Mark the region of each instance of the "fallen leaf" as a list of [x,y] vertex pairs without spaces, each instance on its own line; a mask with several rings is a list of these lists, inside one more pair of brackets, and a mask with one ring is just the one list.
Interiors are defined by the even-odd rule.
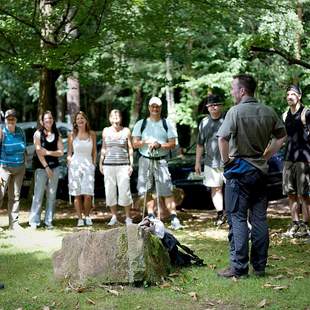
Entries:
[[264,308],[266,306],[267,302],[267,301],[268,300],[264,299],[256,306],[259,308]]
[[106,291],[116,296],[119,296],[120,293],[118,291],[111,289],[109,289]]
[[43,306],[43,309],[41,310],[50,310],[50,307],[48,306]]
[[280,274],[271,278],[274,279],[276,280],[284,278],[284,275]]
[[285,260],[287,259],[283,256],[272,255],[268,257],[268,259],[277,260]]
[[288,289],[288,286],[276,286],[272,288],[275,290],[281,290]]
[[36,296],[33,296],[32,299],[35,300],[39,297]]
[[192,297],[193,300],[196,301],[198,300],[198,296],[196,292],[191,292],[189,293],[188,293],[190,297]]
[[216,267],[216,264],[209,264],[208,267],[209,268],[213,270],[216,269],[217,265]]
[[95,301],[94,301],[91,299],[87,297],[86,299],[88,303],[93,304],[91,305],[96,305]]
[[163,288],[167,288],[171,287],[171,284],[169,282],[165,282],[163,283],[158,287]]
[[137,309],[142,309],[142,307],[141,306],[137,306],[136,309],[139,310]]
[[183,289],[178,287],[172,287],[172,290],[179,292],[183,292]]
[[169,274],[169,277],[176,277],[180,275],[180,273],[176,272]]

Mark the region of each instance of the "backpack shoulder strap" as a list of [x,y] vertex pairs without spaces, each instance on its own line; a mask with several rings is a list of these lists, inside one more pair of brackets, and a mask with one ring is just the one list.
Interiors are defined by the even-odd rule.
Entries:
[[306,115],[307,111],[308,111],[310,110],[306,107],[304,107],[301,113],[301,121],[304,127],[305,127],[307,126],[306,121]]
[[145,118],[144,118],[141,125],[141,126],[140,130],[141,136],[146,127],[147,123],[147,119]]
[[164,128],[167,133],[168,131],[168,126],[166,118],[162,118],[162,123]]
[[282,119],[285,124],[286,117],[287,119],[288,111],[289,110],[285,111],[282,115]]

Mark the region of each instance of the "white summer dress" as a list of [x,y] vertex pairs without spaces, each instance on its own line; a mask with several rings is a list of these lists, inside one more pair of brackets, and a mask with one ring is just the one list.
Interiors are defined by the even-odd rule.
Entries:
[[82,140],[77,137],[75,137],[73,141],[73,154],[69,168],[69,196],[89,195],[94,196],[94,183],[95,167],[93,163],[92,156],[93,141],[91,137],[85,140]]

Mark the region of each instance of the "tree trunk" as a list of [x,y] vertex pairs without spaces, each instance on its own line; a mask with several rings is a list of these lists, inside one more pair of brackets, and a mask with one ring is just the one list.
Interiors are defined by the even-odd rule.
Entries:
[[41,70],[40,82],[39,89],[40,89],[39,96],[38,117],[47,110],[50,110],[55,117],[56,115],[56,105],[57,101],[56,97],[57,93],[56,84],[55,84],[60,74],[61,73],[57,70],[52,70],[45,67]]
[[139,117],[142,107],[143,100],[142,95],[142,88],[141,83],[134,88],[134,97],[131,105],[130,118],[129,128],[133,128]]
[[67,82],[68,86],[67,97],[67,110],[71,120],[72,122],[72,116],[73,118],[74,114],[80,111],[80,88],[78,76],[76,73],[75,76],[72,76],[68,77]]
[[176,115],[175,108],[174,91],[172,85],[172,79],[173,81],[172,75],[173,65],[172,61],[171,54],[170,52],[167,52],[166,57],[166,78],[167,82],[166,87],[166,93],[167,107],[168,117],[169,119],[172,123],[174,126],[176,123]]

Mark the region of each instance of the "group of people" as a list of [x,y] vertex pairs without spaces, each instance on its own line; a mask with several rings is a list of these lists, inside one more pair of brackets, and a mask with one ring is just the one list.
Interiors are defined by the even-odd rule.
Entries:
[[[258,276],[264,276],[268,256],[269,238],[267,219],[267,200],[266,191],[268,166],[267,161],[285,144],[283,179],[283,194],[288,196],[291,209],[292,225],[284,235],[290,237],[301,237],[310,236],[309,224],[310,200],[310,110],[304,107],[301,102],[302,92],[296,84],[288,87],[286,96],[289,109],[283,116],[283,122],[271,108],[258,102],[254,97],[256,82],[252,75],[242,74],[234,76],[231,88],[231,94],[235,101],[235,105],[224,115],[222,111],[222,103],[218,96],[212,95],[208,96],[207,106],[209,113],[200,123],[197,142],[195,171],[201,174],[201,157],[205,152],[204,181],[205,185],[211,187],[211,194],[213,202],[218,214],[217,219],[218,224],[223,223],[223,205],[225,201],[225,211],[229,227],[228,237],[230,246],[230,264],[226,269],[219,271],[218,275],[225,278],[247,276],[249,271],[249,260],[252,265],[254,274]],[[225,198],[223,199],[222,188],[225,179]],[[251,247],[249,256],[249,239],[251,239]],[[248,233],[251,226],[251,234]]]
[[[240,74],[233,77],[231,94],[236,103],[225,115],[222,110],[223,103],[218,95],[208,95],[207,105],[209,113],[200,123],[197,141],[195,171],[201,173],[201,160],[204,153],[204,184],[211,188],[212,200],[217,211],[216,225],[220,225],[225,221],[223,204],[229,227],[228,237],[230,246],[230,266],[218,272],[219,277],[241,277],[249,274],[249,237],[251,239],[250,262],[256,275],[264,275],[268,254],[269,238],[267,220],[267,198],[266,193],[267,161],[286,143],[283,176],[283,191],[289,198],[293,223],[286,235],[309,234],[310,192],[310,111],[301,104],[302,93],[299,87],[295,85],[290,86],[287,91],[288,112],[284,116],[284,122],[280,119],[272,108],[258,102],[254,97],[256,82],[252,75]],[[124,207],[126,216],[125,224],[131,224],[130,209],[133,201],[130,189],[130,179],[133,169],[133,150],[137,149],[139,154],[138,193],[142,196],[150,219],[155,218],[155,209],[160,210],[159,199],[155,200],[152,191],[162,198],[171,215],[171,225],[173,229],[183,228],[176,214],[176,207],[171,180],[166,159],[169,152],[176,146],[177,132],[168,119],[161,117],[162,101],[157,97],[153,97],[148,101],[149,117],[140,120],[135,124],[132,134],[130,129],[122,126],[122,118],[120,110],[112,110],[109,116],[111,126],[103,129],[99,168],[104,177],[106,200],[106,205],[111,208],[112,217],[108,225],[117,225],[117,205]],[[52,228],[59,171],[59,157],[63,155],[63,144],[51,112],[47,111],[42,115],[40,128],[34,133],[35,154],[34,158],[35,172],[35,182],[33,199],[29,219],[30,226],[36,228],[42,224],[40,218],[43,197],[45,190],[47,203],[44,222],[47,228]],[[78,112],[73,119],[73,130],[68,139],[69,194],[74,197],[74,204],[78,219],[77,226],[92,225],[90,214],[94,192],[94,177],[96,162],[96,135],[90,128],[87,116],[82,112]],[[18,229],[19,196],[25,169],[24,159],[26,147],[24,134],[20,128],[16,126],[16,113],[13,108],[5,112],[5,127],[0,130],[1,147],[0,190],[0,202],[8,188],[8,202],[9,224],[12,229]],[[226,185],[224,198],[222,191],[224,180]],[[252,226],[250,237],[248,223]],[[303,218],[299,220],[300,208]]]
[[[122,127],[122,116],[120,111],[115,109],[110,112],[109,119],[111,126],[104,128],[102,132],[102,148],[100,153],[99,168],[104,177],[106,204],[111,210],[112,216],[108,225],[112,226],[118,223],[117,214],[117,206],[124,207],[126,216],[125,225],[132,224],[130,211],[133,201],[130,186],[130,179],[133,169],[133,149],[137,148],[140,156],[139,161],[138,191],[141,196],[145,196],[145,204],[150,218],[155,218],[154,210],[157,206],[151,193],[156,182],[156,189],[170,211],[172,228],[177,229],[182,228],[176,213],[176,206],[172,192],[172,184],[165,157],[176,144],[177,133],[169,121],[161,118],[161,111],[162,103],[159,97],[152,97],[149,102],[150,115],[148,119],[138,121],[133,130],[133,137],[129,128]],[[46,202],[45,215],[43,223],[47,229],[53,229],[56,196],[59,177],[59,159],[64,153],[64,145],[51,112],[47,111],[42,114],[39,127],[35,132],[33,138],[35,149],[33,160],[34,173],[34,190],[29,219],[29,224],[33,230],[42,225],[41,217],[43,198],[46,193]],[[74,197],[74,205],[78,219],[77,223],[78,227],[93,225],[90,215],[94,193],[95,172],[97,155],[96,138],[95,132],[90,129],[89,121],[86,114],[80,110],[73,118],[73,130],[68,137],[68,150],[67,154],[69,195]],[[19,221],[19,205],[21,188],[25,171],[26,142],[23,130],[17,126],[17,117],[15,109],[8,109],[5,114],[5,126],[0,129],[1,150],[0,173],[1,188],[0,197],[1,204],[6,191],[8,191],[8,204],[9,226],[11,230],[22,230]]]

